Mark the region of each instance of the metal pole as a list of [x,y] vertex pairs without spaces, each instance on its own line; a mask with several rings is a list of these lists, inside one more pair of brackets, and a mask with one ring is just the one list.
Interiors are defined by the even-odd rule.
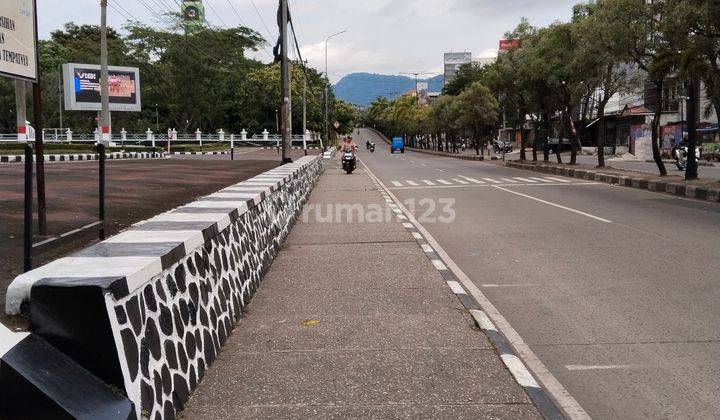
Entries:
[[97,147],[99,166],[99,219],[101,223],[99,229],[99,239],[104,241],[105,237],[105,170],[106,166],[105,145],[100,142]]
[[[37,69],[37,80],[33,88],[33,103],[35,126],[35,149],[36,163],[37,191],[38,231],[39,235],[47,235],[47,229],[46,200],[45,188],[44,155],[44,144],[43,131],[44,127],[40,68],[38,62]],[[36,48],[36,56],[39,60],[38,41],[37,7],[34,7],[35,34]]]
[[688,109],[686,113],[688,136],[688,149],[685,178],[687,180],[693,180],[698,179],[698,168],[696,152],[697,140],[697,125],[698,113],[699,83],[694,71],[690,70],[689,97],[687,104]]
[[19,80],[15,80],[16,117],[17,127],[18,141],[27,142],[27,130],[26,123],[27,119],[26,108],[26,82]]
[[325,43],[325,74],[327,81],[324,92],[325,93],[324,98],[324,131],[325,143],[327,147],[329,144],[329,87],[330,81],[328,71],[328,43],[330,39],[338,35],[342,34],[346,32],[346,30],[343,30],[327,37]]
[[288,11],[288,0],[280,0],[280,9],[281,20],[280,24],[281,48],[281,120],[282,140],[282,163],[288,163],[292,162],[290,155],[290,149],[292,141],[292,120],[291,97],[291,82],[290,65],[288,57],[289,46],[288,39],[288,22],[289,18]]
[[101,119],[100,123],[101,127],[101,141],[105,144],[109,144],[110,138],[110,126],[109,103],[109,86],[108,63],[107,38],[107,0],[101,0],[101,43],[100,50],[101,78]]
[[30,144],[25,144],[25,163],[24,214],[24,272],[32,270],[32,253],[33,231],[33,151]]
[[156,118],[156,132],[159,132],[159,117],[158,108],[158,104],[155,104]]
[[58,69],[59,67],[58,84],[58,107],[59,117],[60,133],[64,132],[63,127],[63,99],[62,80],[63,82],[62,73],[62,64],[59,64]]
[[303,143],[304,155],[307,155],[306,132],[307,132],[306,107],[307,78],[303,77],[303,97],[302,120],[302,129]]

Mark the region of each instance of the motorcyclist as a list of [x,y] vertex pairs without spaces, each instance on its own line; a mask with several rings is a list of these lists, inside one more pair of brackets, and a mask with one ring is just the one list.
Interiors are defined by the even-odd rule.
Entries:
[[346,136],[342,144],[340,146],[340,152],[350,152],[354,153],[357,149],[357,145],[353,140],[351,136]]
[[372,143],[371,143],[369,139],[367,140],[366,141],[366,149],[369,149]]

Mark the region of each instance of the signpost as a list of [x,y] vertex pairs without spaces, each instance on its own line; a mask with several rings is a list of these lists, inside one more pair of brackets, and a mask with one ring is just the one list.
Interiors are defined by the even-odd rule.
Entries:
[[0,75],[31,82],[37,82],[37,62],[35,20],[35,6],[34,1],[22,0],[3,0],[0,4]]

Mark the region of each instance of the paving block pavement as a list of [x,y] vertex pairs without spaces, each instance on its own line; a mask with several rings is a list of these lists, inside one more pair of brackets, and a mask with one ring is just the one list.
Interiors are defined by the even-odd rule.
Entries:
[[[318,220],[311,212],[297,223],[234,332],[182,413],[185,418],[211,419],[250,418],[543,418],[522,386],[517,383],[495,349],[406,228],[392,213],[381,221]],[[354,204],[388,206],[362,168],[349,176],[338,170],[337,160],[329,162],[305,209],[321,206],[325,217],[327,206]]]

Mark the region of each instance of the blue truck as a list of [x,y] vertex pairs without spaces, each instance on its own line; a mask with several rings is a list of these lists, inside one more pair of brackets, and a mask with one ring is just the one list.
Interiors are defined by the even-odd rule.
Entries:
[[391,146],[391,154],[395,152],[395,151],[399,151],[404,154],[405,149],[405,145],[404,141],[402,137],[395,137],[392,139]]

